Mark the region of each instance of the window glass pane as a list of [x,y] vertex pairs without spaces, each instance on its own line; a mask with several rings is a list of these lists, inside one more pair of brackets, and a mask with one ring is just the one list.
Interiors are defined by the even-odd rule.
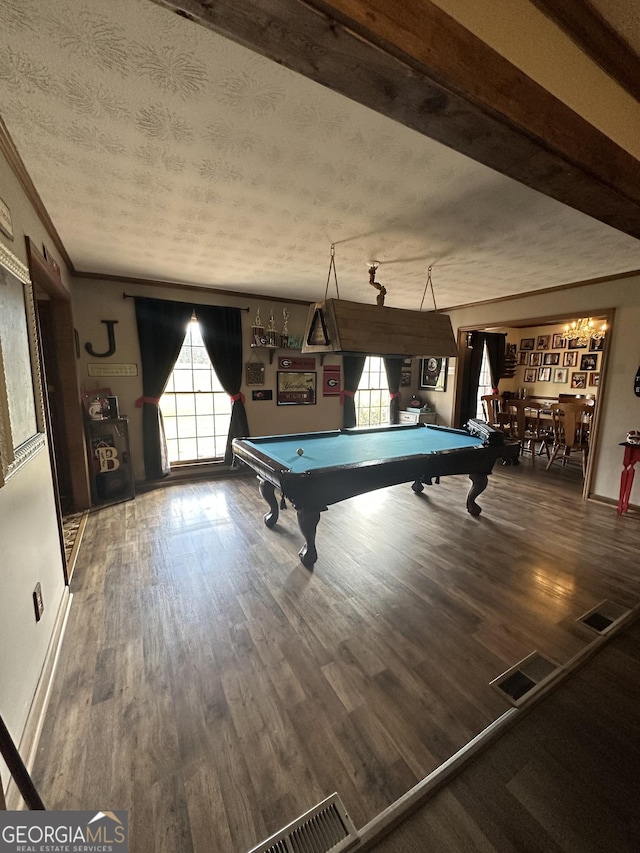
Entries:
[[160,403],[165,421],[165,428],[170,462],[186,462],[210,459],[220,459],[224,456],[230,423],[231,401],[221,384],[211,364],[196,321],[191,321],[179,356]]
[[185,416],[189,416],[193,414],[195,410],[194,398],[194,394],[178,394],[176,397],[176,410],[178,417]]

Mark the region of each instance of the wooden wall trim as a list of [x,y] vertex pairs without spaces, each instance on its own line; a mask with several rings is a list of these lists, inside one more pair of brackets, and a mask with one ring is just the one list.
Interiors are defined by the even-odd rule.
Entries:
[[73,265],[64,245],[48,213],[44,204],[33,183],[4,122],[0,116],[0,151],[5,157],[9,165],[22,187],[27,197],[69,271],[73,272]]
[[394,0],[246,0],[241,5],[232,0],[152,0],[158,4],[211,29],[516,180],[635,237],[640,237],[640,162],[428,0],[419,3]]
[[530,0],[538,9],[561,28],[592,60],[627,91],[635,100],[640,101],[640,58],[630,46],[587,0]]

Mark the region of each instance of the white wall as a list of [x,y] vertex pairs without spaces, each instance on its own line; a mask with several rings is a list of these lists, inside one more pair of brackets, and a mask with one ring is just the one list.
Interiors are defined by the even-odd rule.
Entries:
[[[49,455],[45,448],[29,460],[0,490],[0,712],[14,740],[18,743],[22,735],[29,710],[45,660],[59,606],[65,591]],[[13,241],[0,234],[0,241],[21,261],[26,264],[25,233],[39,246],[44,242],[53,254],[53,244],[36,216],[19,183],[0,153],[0,196],[11,211],[14,233]],[[45,609],[43,619],[36,624],[32,599],[33,590],[38,580],[42,587]],[[6,785],[8,773],[0,760],[0,772]],[[5,359],[10,359],[12,354],[4,352]]]

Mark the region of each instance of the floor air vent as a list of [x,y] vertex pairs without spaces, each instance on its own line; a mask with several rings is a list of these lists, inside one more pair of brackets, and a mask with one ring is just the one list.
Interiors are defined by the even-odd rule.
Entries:
[[593,631],[599,634],[604,634],[611,630],[617,623],[630,613],[630,610],[612,602],[605,600],[581,616],[577,621],[585,625]]
[[290,824],[250,851],[250,853],[337,853],[348,850],[358,839],[358,833],[337,793],[335,793]]
[[498,689],[513,705],[520,706],[535,692],[550,680],[558,668],[557,664],[545,658],[535,651],[530,655],[492,681],[491,685]]

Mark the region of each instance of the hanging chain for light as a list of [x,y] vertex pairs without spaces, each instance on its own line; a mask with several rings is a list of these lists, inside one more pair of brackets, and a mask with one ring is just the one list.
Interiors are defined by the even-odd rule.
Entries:
[[430,287],[433,300],[434,309],[437,313],[437,307],[436,303],[435,296],[431,274],[432,270],[432,266],[428,266],[428,274],[422,299],[420,306],[420,311],[422,310],[427,291]]
[[335,263],[335,244],[332,243],[330,253],[330,261],[327,282],[325,291],[324,300],[328,299],[327,298],[328,292],[331,275],[332,269],[333,271],[335,284],[337,297],[339,300],[339,292],[336,268]]

